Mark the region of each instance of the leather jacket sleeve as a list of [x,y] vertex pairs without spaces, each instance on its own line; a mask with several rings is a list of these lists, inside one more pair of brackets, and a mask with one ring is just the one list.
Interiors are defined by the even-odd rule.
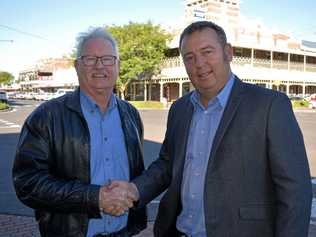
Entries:
[[34,209],[39,209],[49,211],[69,213],[70,212],[88,214],[89,217],[100,217],[98,205],[99,186],[90,184],[79,179],[68,179],[58,175],[58,167],[55,163],[56,144],[54,144],[53,136],[57,136],[53,132],[55,124],[52,111],[57,108],[45,106],[39,106],[29,117],[23,126],[17,148],[13,170],[13,179],[17,197],[26,205]]

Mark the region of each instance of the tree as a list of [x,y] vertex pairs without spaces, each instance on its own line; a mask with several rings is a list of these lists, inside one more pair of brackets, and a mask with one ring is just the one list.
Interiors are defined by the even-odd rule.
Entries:
[[171,39],[171,36],[161,29],[160,25],[154,25],[150,22],[144,23],[137,23],[129,22],[129,24],[121,26],[114,25],[106,27],[112,34],[117,41],[120,53],[120,75],[117,81],[117,87],[123,99],[125,98],[125,91],[131,80],[138,79],[151,79],[153,75],[159,73],[161,63],[165,56],[165,52],[167,48],[167,40]]
[[13,82],[14,77],[11,73],[4,71],[0,71],[0,84],[9,84]]

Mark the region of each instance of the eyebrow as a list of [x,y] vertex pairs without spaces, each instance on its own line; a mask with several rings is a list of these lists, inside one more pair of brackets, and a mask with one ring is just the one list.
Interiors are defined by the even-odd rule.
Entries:
[[208,45],[204,47],[199,50],[211,49],[215,49],[216,48],[210,45]]
[[[216,48],[210,45],[206,45],[208,46],[205,46],[199,49],[199,51],[202,51],[208,49],[213,49],[213,50]],[[183,56],[187,56],[188,55],[193,54],[193,52],[188,52],[184,54],[183,55]]]

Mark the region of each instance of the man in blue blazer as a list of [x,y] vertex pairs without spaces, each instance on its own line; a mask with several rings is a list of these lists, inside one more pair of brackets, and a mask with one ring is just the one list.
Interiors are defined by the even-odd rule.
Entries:
[[142,175],[133,180],[133,184],[118,182],[113,184],[137,193],[139,197],[139,206],[145,205],[162,192],[167,189],[161,200],[153,234],[158,237],[188,236],[203,237],[307,237],[310,217],[312,194],[310,174],[303,138],[288,97],[281,93],[242,82],[231,72],[230,65],[233,53],[231,45],[227,43],[225,32],[222,28],[211,22],[203,21],[193,23],[184,30],[180,38],[180,50],[187,73],[196,90],[177,100],[170,109],[166,133],[159,157]]

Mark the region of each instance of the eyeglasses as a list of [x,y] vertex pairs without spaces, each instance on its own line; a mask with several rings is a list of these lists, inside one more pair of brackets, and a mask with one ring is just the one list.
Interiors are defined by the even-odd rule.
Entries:
[[81,56],[77,59],[83,60],[82,61],[85,66],[95,66],[100,58],[100,62],[101,60],[102,65],[107,66],[111,66],[115,64],[117,57],[112,55],[106,55],[98,57],[96,56]]

